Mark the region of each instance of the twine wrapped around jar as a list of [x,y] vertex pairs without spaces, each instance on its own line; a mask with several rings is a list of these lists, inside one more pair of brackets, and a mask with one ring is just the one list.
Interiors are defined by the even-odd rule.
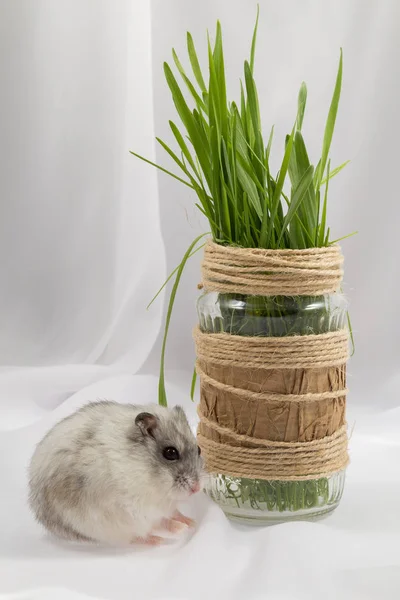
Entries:
[[[348,332],[344,329],[327,333],[278,337],[244,336],[225,333],[206,333],[197,327],[194,332],[197,356],[197,371],[201,380],[200,394],[198,440],[209,472],[254,479],[285,480],[317,479],[343,470],[348,463],[348,443],[345,417],[346,395],[346,362],[348,358]],[[343,258],[339,246],[301,250],[278,250],[246,249],[218,245],[208,240],[202,266],[203,285],[206,291],[264,296],[316,296],[338,292],[341,283]]]

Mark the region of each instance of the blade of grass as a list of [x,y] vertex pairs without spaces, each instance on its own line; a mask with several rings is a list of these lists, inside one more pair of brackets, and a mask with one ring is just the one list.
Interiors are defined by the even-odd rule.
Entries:
[[297,127],[299,131],[301,131],[303,122],[306,105],[307,97],[307,88],[305,82],[302,82],[299,93],[298,98],[298,104],[297,123]]
[[233,114],[235,118],[236,130],[236,147],[237,151],[243,158],[248,159],[248,154],[247,147],[249,145],[246,139],[246,128],[241,116],[235,103],[232,103],[231,109]]
[[183,137],[178,128],[172,121],[169,121],[169,124],[174,136],[184,155],[196,175],[200,178],[198,171],[190,152],[183,138]]
[[353,236],[359,233],[357,232],[359,231],[353,231],[352,233],[348,234],[337,239],[329,242],[329,245],[332,245],[338,243],[338,242]]
[[[266,192],[265,188],[260,182],[251,164],[244,160],[242,156],[238,155],[237,159],[240,164],[250,178],[253,182],[259,191],[261,196],[265,196]],[[256,161],[260,163],[262,170],[266,171],[264,164],[261,162],[255,154],[252,148],[249,145],[249,150],[254,156]]]
[[278,205],[288,169],[291,154],[294,140],[295,130],[294,126],[285,149],[285,152],[281,167],[272,202],[271,211],[271,215],[268,224],[266,219],[263,219],[263,225],[262,223],[260,242],[261,247],[272,247],[272,243],[273,227],[274,227],[278,210]]
[[238,178],[240,184],[243,190],[247,195],[250,202],[257,214],[260,219],[263,217],[263,210],[260,201],[256,186],[253,181],[246,172],[243,167],[239,159],[236,166]]
[[174,152],[170,149],[168,145],[164,142],[160,138],[156,137],[156,140],[168,154],[180,168],[189,178],[191,176],[190,175],[186,168],[184,164]]
[[[308,238],[308,232],[304,225],[297,214],[295,214],[294,218],[297,222],[299,226],[302,230],[306,238],[307,236]],[[290,201],[288,197],[282,192],[282,196],[284,199],[288,208],[289,208],[290,204]],[[313,239],[312,241],[310,237],[309,240],[310,247],[312,247],[313,243]],[[296,246],[294,245],[290,247],[296,248]]]
[[[306,247],[304,231],[305,229],[309,234],[309,226],[306,218],[305,221],[298,211],[297,218],[292,221],[289,230],[290,243],[293,248],[302,248]],[[296,149],[296,145],[294,142],[289,163],[288,171],[291,183],[292,191],[296,188],[301,177],[302,169],[306,170],[310,164],[302,164],[301,160],[297,160]],[[288,142],[290,136],[286,136],[286,145]]]
[[251,156],[250,158],[253,163],[252,169],[260,182],[264,189],[266,177],[264,162],[264,152],[263,141],[261,131],[261,124],[257,90],[253,76],[252,76],[249,64],[245,61],[245,82],[247,94],[247,106],[250,114],[254,139],[255,140],[254,149],[251,139],[249,145],[255,155],[257,156],[258,160],[253,161]]
[[213,52],[210,39],[208,33],[207,35],[208,60],[209,68],[209,120],[210,128],[216,123],[221,123],[220,111],[219,88]]
[[[170,274],[149,303],[146,308],[146,310],[150,310],[149,309],[158,297],[162,291],[166,286],[168,283],[178,270],[180,266],[180,263]],[[201,249],[205,246],[205,243],[196,248],[188,257],[188,259],[192,257],[194,255]]]
[[[330,173],[329,179],[331,179],[337,175],[341,170],[351,162],[350,160],[347,160],[339,166],[332,170]],[[324,177],[321,182],[321,186],[324,185],[327,181],[327,177]]]
[[319,188],[316,192],[314,191],[316,201],[317,211],[317,225],[315,231],[315,235],[313,238],[313,243],[318,246],[319,232],[320,234],[321,225],[320,221],[321,201],[321,191]]
[[289,207],[283,221],[282,230],[280,235],[278,239],[277,245],[279,246],[285,232],[288,226],[295,215],[309,188],[312,183],[314,169],[311,164],[306,171],[305,171],[292,195]]
[[231,144],[231,148],[229,154],[231,163],[233,184],[233,194],[236,199],[236,203],[238,212],[242,210],[242,204],[240,201],[240,194],[238,194],[237,176],[236,161],[236,145],[237,135],[236,114],[234,111],[232,114],[232,121]]
[[231,167],[229,155],[227,150],[226,143],[224,138],[221,139],[222,155],[222,163],[223,171],[226,172],[227,178],[227,182],[228,186],[231,191],[233,199],[235,198],[234,189],[234,182]]
[[207,89],[204,81],[199,63],[192,36],[188,31],[187,34],[187,43],[188,53],[193,72],[194,75],[199,86],[203,93],[207,93]]
[[204,174],[206,178],[207,182],[210,175],[209,171],[210,165],[206,150],[207,146],[207,139],[199,127],[193,114],[188,107],[177,82],[168,64],[164,62],[164,71],[166,80],[169,87],[178,113],[188,133],[189,137],[197,155]]
[[197,374],[196,367],[194,367],[191,384],[190,396],[193,403],[194,401],[194,397],[196,385],[197,378]]
[[[314,187],[310,187],[299,210],[299,216],[308,229],[311,239],[315,240],[316,231],[318,223],[318,202],[315,194]],[[309,167],[310,163],[306,149],[303,137],[300,131],[296,131],[292,156],[296,164],[296,180],[295,185],[297,185],[298,181]],[[289,165],[289,171],[292,163],[292,160]]]
[[203,112],[207,114],[207,108],[203,100],[197,92],[189,78],[188,78],[178,57],[174,49],[173,48],[172,54],[175,64],[182,78],[190,92],[196,104],[199,109],[203,110]]
[[193,241],[185,253],[177,271],[175,281],[171,293],[168,305],[166,318],[161,352],[158,396],[159,404],[163,406],[167,406],[167,399],[165,387],[165,353],[167,340],[171,317],[176,295],[184,268],[188,259],[197,243],[207,234],[202,234]]
[[339,103],[341,91],[342,79],[343,57],[342,49],[341,48],[340,53],[339,65],[332,99],[325,128],[322,149],[321,162],[318,171],[316,188],[319,189],[324,173],[330,149]]
[[257,11],[256,20],[253,32],[251,47],[250,60],[250,68],[252,74],[254,70],[255,51],[256,47],[257,34],[259,18],[259,5],[257,5]]
[[[238,119],[241,123],[244,134],[247,134],[247,127],[246,106],[246,98],[245,96],[243,84],[241,80],[240,81],[240,91],[241,95],[240,102],[240,112],[238,116],[239,117]],[[232,107],[233,109],[235,105],[233,102]]]
[[353,356],[355,352],[355,343],[352,325],[349,311],[347,311],[347,320],[350,337],[352,349],[350,355]]
[[[207,120],[203,117],[204,116],[195,109],[194,108],[192,113],[194,121],[198,128],[199,133],[202,140],[205,145],[205,150],[209,150],[208,146],[209,142],[210,134],[210,127]],[[189,140],[194,147],[193,142],[189,136]]]
[[[314,188],[316,193],[319,189],[321,184],[318,183],[318,177],[319,171],[321,164],[321,160],[320,158],[315,169],[314,176]],[[320,186],[318,187],[317,188],[317,183]]]
[[228,241],[231,240],[231,216],[225,190],[222,184],[221,159],[221,138],[218,126],[217,120],[211,130],[210,142],[211,154],[211,160],[214,166],[212,170],[212,176],[213,180],[212,187],[212,194],[215,200],[215,203],[218,203],[221,209],[219,214],[220,218],[221,226],[228,236]]
[[[252,172],[251,168],[247,161],[240,156],[238,158],[242,165],[245,169],[248,174],[252,176],[254,182],[257,186],[263,193],[264,196],[266,192],[265,187],[265,177],[262,178],[263,183],[260,183],[257,177],[255,172]],[[244,137],[242,138],[247,147],[255,162],[259,164],[262,171],[265,176],[268,177],[269,173],[268,167],[264,164],[269,162],[267,161],[262,161],[257,155],[253,149]],[[244,135],[240,132],[240,136]]]
[[267,163],[269,160],[270,152],[272,144],[274,132],[274,126],[272,126],[268,141],[266,149],[266,157]]
[[259,135],[261,128],[260,115],[257,91],[250,67],[248,62],[246,60],[244,66],[245,78],[245,82],[247,94],[247,98],[251,119],[252,124],[256,142],[256,150],[259,157],[261,150],[259,146]]
[[225,71],[223,50],[222,33],[220,21],[217,21],[216,37],[213,54],[215,69],[218,85],[219,113],[220,119],[220,130],[222,136],[226,136],[227,130],[227,101],[226,90]]
[[133,151],[129,151],[131,154],[143,161],[147,163],[165,173],[169,175],[175,179],[179,181],[188,187],[192,189],[194,189],[192,185],[188,182],[182,179],[178,176],[159,165],[134,152]]
[[329,183],[330,173],[330,159],[327,166],[327,181],[325,187],[324,199],[323,204],[322,212],[321,221],[319,228],[317,243],[318,246],[322,246],[324,242],[325,236],[326,221],[327,209],[327,203]]

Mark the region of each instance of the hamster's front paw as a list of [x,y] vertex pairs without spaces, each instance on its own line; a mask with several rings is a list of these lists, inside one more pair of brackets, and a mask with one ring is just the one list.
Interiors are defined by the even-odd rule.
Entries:
[[132,538],[131,543],[132,544],[141,544],[151,546],[158,546],[162,544],[165,540],[162,537],[151,534],[144,538],[136,537]]
[[188,527],[193,528],[196,526],[196,522],[192,519],[184,515],[178,511],[176,511],[172,517],[172,520],[180,524],[182,524]]
[[187,526],[183,523],[178,521],[173,518],[166,518],[161,521],[160,528],[173,534],[177,534],[183,532],[186,528]]
[[176,534],[181,533],[188,528],[194,528],[196,524],[194,520],[190,518],[185,516],[178,511],[177,511],[169,518],[165,518],[161,521],[160,528],[165,530],[171,533]]

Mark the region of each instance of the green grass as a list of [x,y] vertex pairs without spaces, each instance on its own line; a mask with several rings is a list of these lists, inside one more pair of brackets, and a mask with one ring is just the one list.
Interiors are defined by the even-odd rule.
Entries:
[[[249,247],[272,248],[301,248],[326,246],[330,244],[327,222],[327,197],[329,180],[340,172],[348,162],[331,169],[329,156],[341,92],[343,62],[341,50],[334,89],[322,141],[321,155],[314,168],[309,159],[303,134],[303,128],[307,99],[306,83],[301,84],[296,118],[285,141],[285,149],[278,174],[271,173],[270,160],[273,143],[273,127],[266,144],[263,137],[257,88],[254,76],[255,51],[258,22],[258,14],[251,45],[250,59],[244,62],[243,79],[240,83],[240,102],[227,100],[224,56],[221,25],[217,23],[214,45],[208,40],[208,74],[202,73],[192,37],[187,33],[187,51],[191,72],[186,72],[174,49],[173,59],[176,75],[168,63],[164,63],[164,73],[181,123],[168,122],[176,143],[174,149],[160,138],[156,139],[178,168],[179,175],[132,152],[136,156],[169,174],[193,190],[197,197],[196,205],[208,220],[213,238],[218,243]],[[285,194],[285,186],[290,188]]]
[[272,520],[279,520],[279,513],[297,513],[303,511],[319,509],[323,514],[336,506],[340,500],[343,491],[344,479],[342,474],[337,474],[330,478],[321,478],[317,480],[301,481],[293,481],[263,480],[232,477],[220,474],[207,484],[207,491],[211,498],[223,507],[228,514],[240,515],[242,511],[251,511],[254,519],[261,518],[256,514],[260,512],[267,522],[272,515]]
[[200,328],[204,331],[210,333],[218,333],[222,332],[240,336],[284,337],[292,335],[310,335],[321,334],[342,329],[345,325],[346,319],[346,303],[336,296],[272,296],[266,297],[235,294],[223,294],[219,293],[213,302],[221,316],[211,316],[204,303],[199,303],[198,309]]

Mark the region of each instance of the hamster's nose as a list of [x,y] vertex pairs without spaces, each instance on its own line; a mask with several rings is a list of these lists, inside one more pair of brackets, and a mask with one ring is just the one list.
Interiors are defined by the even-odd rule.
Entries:
[[194,494],[199,492],[200,490],[200,484],[201,483],[197,482],[196,483],[192,485],[191,489],[191,493]]

